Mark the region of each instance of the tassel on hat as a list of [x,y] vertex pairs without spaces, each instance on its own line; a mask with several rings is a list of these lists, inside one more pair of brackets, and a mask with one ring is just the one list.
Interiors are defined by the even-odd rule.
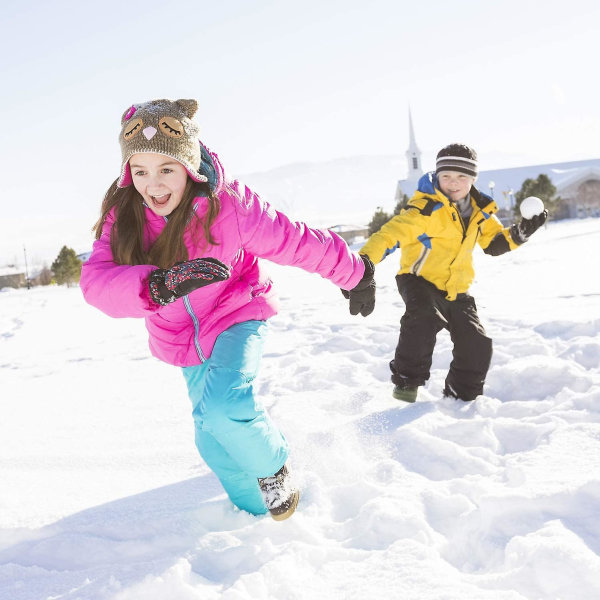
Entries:
[[121,128],[119,139],[122,155],[121,173],[117,185],[123,188],[133,183],[128,160],[136,153],[158,153],[173,158],[183,165],[192,179],[199,182],[206,182],[207,178],[198,172],[201,164],[201,156],[198,124],[193,120],[198,108],[197,100],[190,99],[180,99],[175,101],[161,99],[133,105],[124,112],[121,119]]

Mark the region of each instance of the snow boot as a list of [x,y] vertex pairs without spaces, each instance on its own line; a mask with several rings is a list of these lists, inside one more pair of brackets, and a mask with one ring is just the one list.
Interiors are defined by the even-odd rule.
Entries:
[[392,373],[391,378],[393,384],[394,382],[394,387],[392,395],[395,399],[410,403],[414,403],[416,401],[418,390],[418,385],[414,385],[414,383],[409,383],[409,379],[397,372],[394,359],[390,361],[389,366]]
[[469,402],[475,400],[476,396],[469,398],[464,398],[460,397],[452,387],[448,384],[446,384],[443,393],[443,398],[452,398],[450,399],[460,400],[464,402]]
[[299,492],[293,483],[285,463],[282,468],[272,476],[264,478],[258,478],[259,486],[266,506],[274,520],[281,521],[290,517],[296,509],[299,499]]
[[416,400],[418,392],[418,387],[402,386],[396,385],[393,390],[393,396],[395,399],[410,403],[414,403]]

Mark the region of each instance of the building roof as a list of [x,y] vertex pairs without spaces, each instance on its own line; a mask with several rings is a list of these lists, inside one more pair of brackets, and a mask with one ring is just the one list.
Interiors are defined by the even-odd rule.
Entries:
[[0,267],[0,276],[1,276],[24,275],[24,271],[13,266],[3,266],[5,267]]
[[592,160],[575,161],[563,163],[555,163],[486,171],[480,172],[476,186],[489,193],[490,182],[494,182],[494,197],[500,205],[503,198],[507,200],[511,189],[514,193],[518,192],[526,179],[535,179],[541,174],[547,175],[557,189],[558,194],[570,184],[581,179],[585,175],[600,169],[600,159],[590,159]]
[[359,231],[364,229],[368,226],[364,225],[340,224],[326,228],[337,233],[355,231]]

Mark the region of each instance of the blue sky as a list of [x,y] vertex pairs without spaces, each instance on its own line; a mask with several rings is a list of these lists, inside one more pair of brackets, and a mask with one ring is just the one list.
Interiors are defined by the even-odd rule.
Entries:
[[600,157],[599,83],[594,64],[600,54],[600,7],[596,2],[576,0],[478,2],[468,0],[416,2],[393,0],[306,0],[299,2],[260,0],[189,1],[165,3],[156,0],[94,3],[69,1],[4,3],[0,35],[0,60],[2,64],[2,161],[9,178],[4,183],[3,214],[12,221],[40,218],[95,218],[103,193],[119,171],[118,131],[120,114],[130,104],[158,97],[199,99],[198,118],[206,145],[218,152],[231,174],[245,174],[299,161],[319,161],[355,155],[404,155],[408,137],[407,111],[410,103],[418,141],[427,162],[439,147],[451,141],[464,141],[478,149],[482,169]]

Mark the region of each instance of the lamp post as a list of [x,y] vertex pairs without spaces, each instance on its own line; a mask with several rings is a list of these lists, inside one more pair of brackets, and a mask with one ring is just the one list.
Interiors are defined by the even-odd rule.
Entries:
[[29,278],[28,269],[27,256],[25,244],[23,247],[25,263],[25,272],[27,289],[29,290],[31,287],[31,283]]
[[490,181],[488,185],[489,186],[491,198],[494,199],[494,193],[495,183],[494,181]]

